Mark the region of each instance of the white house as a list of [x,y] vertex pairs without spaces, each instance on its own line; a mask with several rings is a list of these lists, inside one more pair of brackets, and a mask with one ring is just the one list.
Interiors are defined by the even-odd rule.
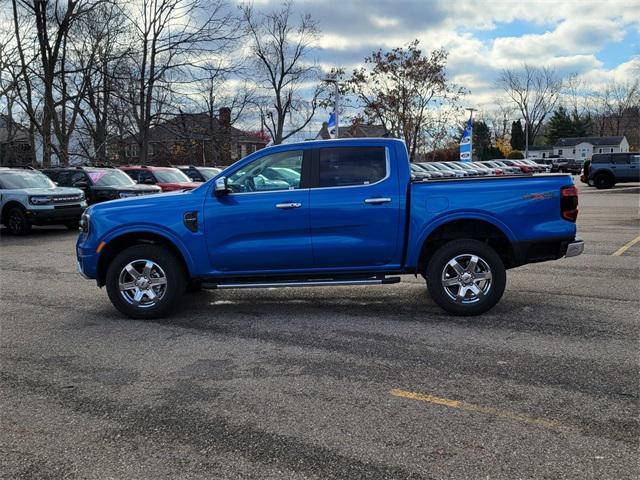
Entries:
[[593,154],[602,153],[608,153],[629,152],[629,144],[625,136],[606,136],[604,137],[591,137],[561,138],[553,147],[553,154],[559,157],[580,160],[590,159]]
[[554,152],[553,146],[547,145],[543,146],[529,146],[528,151],[528,157],[526,158],[533,159],[541,159],[550,157]]

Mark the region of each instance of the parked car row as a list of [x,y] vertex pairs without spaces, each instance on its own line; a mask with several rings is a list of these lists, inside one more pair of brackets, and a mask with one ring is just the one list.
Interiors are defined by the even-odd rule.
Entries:
[[419,180],[449,178],[461,178],[473,176],[490,176],[517,175],[550,172],[551,166],[539,164],[531,160],[520,160],[496,159],[491,160],[472,162],[462,162],[458,161],[442,162],[416,162],[411,164],[411,171],[415,180]]
[[32,168],[0,168],[0,223],[6,227],[11,234],[20,235],[27,234],[33,225],[64,225],[71,229],[76,229],[82,212],[89,205],[105,201],[173,191],[194,189],[220,172],[218,168],[187,165],[175,167],[139,166],[105,167],[73,167],[49,168],[39,171]]

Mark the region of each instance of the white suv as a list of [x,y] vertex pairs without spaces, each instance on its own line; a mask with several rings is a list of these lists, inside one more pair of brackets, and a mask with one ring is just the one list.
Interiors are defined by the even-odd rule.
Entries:
[[50,225],[55,224],[64,225],[71,229],[77,229],[80,217],[87,206],[83,191],[75,188],[57,187],[47,176],[36,170],[28,169],[0,167],[0,222],[14,235],[24,235],[29,233],[32,225]]

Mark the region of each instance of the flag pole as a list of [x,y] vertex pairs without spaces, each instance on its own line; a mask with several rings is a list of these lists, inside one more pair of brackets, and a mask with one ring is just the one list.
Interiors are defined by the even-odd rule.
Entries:
[[335,138],[339,138],[339,114],[338,110],[339,106],[339,83],[337,78],[323,78],[322,81],[333,84],[335,89],[334,102],[334,107],[335,129]]

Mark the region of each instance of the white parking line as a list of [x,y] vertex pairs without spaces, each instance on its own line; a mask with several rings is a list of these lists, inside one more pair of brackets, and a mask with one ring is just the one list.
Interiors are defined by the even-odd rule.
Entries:
[[595,193],[612,193],[629,190],[634,189],[639,189],[640,185],[635,185],[633,186],[624,187],[620,188],[617,188],[598,190],[593,187],[595,189],[591,190],[582,190],[581,189],[580,194],[590,193],[588,194]]

